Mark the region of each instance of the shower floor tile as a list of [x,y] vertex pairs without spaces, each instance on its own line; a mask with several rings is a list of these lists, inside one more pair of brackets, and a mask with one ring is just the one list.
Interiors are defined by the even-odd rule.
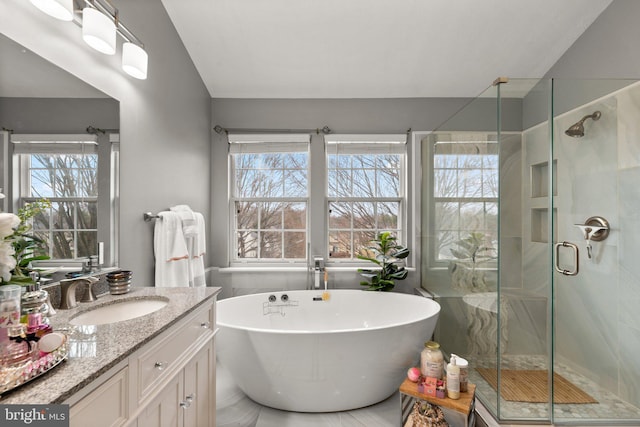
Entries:
[[[612,420],[637,419],[640,409],[616,397],[613,393],[605,391],[594,382],[577,373],[564,364],[556,363],[556,372],[567,379],[597,400],[597,404],[554,404],[554,418],[556,422],[565,422],[573,420]],[[537,419],[550,419],[548,403],[538,403],[514,402],[501,399],[500,403],[502,419],[530,421]],[[502,369],[547,369],[547,359],[543,356],[522,356],[504,355]],[[474,369],[470,369],[469,380],[477,385],[477,394],[483,403],[495,413],[495,406],[497,393]],[[478,362],[478,366],[495,367],[495,360],[486,363]]]

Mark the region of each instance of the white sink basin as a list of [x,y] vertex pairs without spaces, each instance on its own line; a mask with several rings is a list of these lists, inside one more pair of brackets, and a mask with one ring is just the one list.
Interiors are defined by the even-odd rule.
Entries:
[[152,313],[162,308],[168,304],[168,300],[156,299],[136,299],[134,300],[124,300],[110,304],[104,305],[78,314],[69,321],[73,325],[98,325],[118,322],[132,319]]

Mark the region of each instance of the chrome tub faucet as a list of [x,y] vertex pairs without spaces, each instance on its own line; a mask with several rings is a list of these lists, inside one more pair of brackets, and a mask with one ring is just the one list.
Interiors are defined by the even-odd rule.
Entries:
[[314,257],[313,269],[314,275],[314,289],[320,289],[321,277],[325,269],[324,263],[324,259],[321,257]]

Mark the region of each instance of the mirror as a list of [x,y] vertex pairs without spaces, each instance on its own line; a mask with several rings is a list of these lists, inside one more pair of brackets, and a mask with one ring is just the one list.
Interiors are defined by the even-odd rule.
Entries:
[[[58,232],[51,224],[49,229],[33,230],[48,236],[47,246],[52,259],[75,260],[71,262],[57,262],[53,265],[77,265],[77,260],[92,255],[102,255],[102,265],[107,266],[117,265],[117,214],[119,147],[119,102],[5,36],[0,34],[0,138],[0,187],[6,199],[0,201],[2,211],[14,212],[13,205],[17,199],[19,184],[13,181],[13,176],[27,176],[35,197],[61,197],[69,200],[54,203],[48,219],[49,224],[64,223],[60,228],[72,231]],[[53,184],[48,188],[44,185],[35,190],[36,170],[44,164],[42,158],[30,160],[29,166],[23,168],[23,161],[13,154],[24,152],[22,148],[13,148],[29,144],[11,144],[11,139],[16,140],[18,134],[39,135],[85,135],[96,140],[91,149],[97,152],[92,162],[96,163],[94,177],[96,190],[65,193]],[[70,163],[68,175],[76,174],[78,181],[87,179],[82,175],[85,166],[77,162]],[[43,178],[54,173],[45,167]],[[48,157],[64,157],[58,152]],[[96,200],[87,201],[92,194]],[[56,177],[50,180],[61,179],[56,171]]]

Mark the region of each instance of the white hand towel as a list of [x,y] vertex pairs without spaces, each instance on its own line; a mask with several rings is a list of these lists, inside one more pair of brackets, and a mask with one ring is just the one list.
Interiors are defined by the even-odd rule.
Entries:
[[187,205],[177,205],[170,208],[170,211],[175,212],[179,215],[182,221],[182,225],[183,233],[186,239],[196,235],[197,231],[196,226],[196,220],[194,211]]
[[155,274],[155,287],[171,287],[188,286],[189,282],[189,255],[182,230],[182,223],[179,215],[174,212],[158,212],[159,219],[155,221],[154,236]]
[[169,209],[174,212],[181,218],[182,224],[182,230],[189,256],[189,286],[194,287],[206,286],[205,279],[204,259],[203,256],[206,251],[206,234],[204,217],[201,213],[195,212],[187,205],[177,205]]
[[195,212],[195,227],[196,233],[191,240],[190,257],[191,286],[196,287],[206,286],[204,262],[204,255],[206,251],[205,224],[203,215],[199,212]]
[[206,252],[206,232],[204,216],[201,213],[197,212],[195,214],[195,226],[197,234],[196,244],[194,250],[194,256],[198,257],[202,257]]

